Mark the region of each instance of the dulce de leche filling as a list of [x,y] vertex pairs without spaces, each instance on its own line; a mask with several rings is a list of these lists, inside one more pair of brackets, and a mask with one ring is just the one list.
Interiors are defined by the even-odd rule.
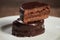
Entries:
[[[34,21],[43,19],[47,18],[50,12],[50,6],[46,4],[37,2],[29,2],[31,3],[26,3],[21,6],[23,7],[20,7],[20,16],[21,20],[25,21],[23,22],[28,22],[33,20]],[[37,5],[36,6],[36,4],[37,4]]]

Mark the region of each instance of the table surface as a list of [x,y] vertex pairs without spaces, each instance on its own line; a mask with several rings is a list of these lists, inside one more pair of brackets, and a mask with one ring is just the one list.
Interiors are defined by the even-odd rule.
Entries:
[[30,2],[35,1],[46,3],[50,5],[50,6],[54,8],[51,8],[51,10],[50,15],[53,16],[60,17],[60,0],[0,0],[0,17],[2,17],[14,15],[19,15],[19,6],[24,3],[26,2]]
[[[15,7],[3,6],[4,7],[0,7],[0,17],[2,17],[14,15],[19,15],[19,7]],[[60,17],[60,8],[51,8],[51,10],[50,15],[53,16]]]

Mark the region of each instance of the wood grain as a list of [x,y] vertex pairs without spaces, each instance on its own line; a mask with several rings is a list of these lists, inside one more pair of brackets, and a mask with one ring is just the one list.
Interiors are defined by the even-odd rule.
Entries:
[[[2,17],[14,15],[19,15],[19,7],[1,7],[0,10],[0,17]],[[60,17],[60,8],[51,8],[50,16],[53,16]]]
[[[29,2],[33,0],[1,0],[0,1],[0,17],[2,17],[14,15],[19,15],[19,7],[22,3],[27,2]],[[52,8],[51,9],[50,15],[53,16],[60,17],[60,6],[59,2],[60,4],[60,0],[34,0],[33,1],[37,1],[50,4]]]

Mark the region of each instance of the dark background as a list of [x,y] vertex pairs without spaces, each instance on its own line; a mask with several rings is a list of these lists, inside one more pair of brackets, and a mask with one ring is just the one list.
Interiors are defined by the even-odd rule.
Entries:
[[49,4],[51,5],[51,9],[50,16],[53,16],[60,17],[60,0],[0,0],[0,17],[10,16],[13,15],[19,15],[19,7],[22,3],[34,1],[37,1]]

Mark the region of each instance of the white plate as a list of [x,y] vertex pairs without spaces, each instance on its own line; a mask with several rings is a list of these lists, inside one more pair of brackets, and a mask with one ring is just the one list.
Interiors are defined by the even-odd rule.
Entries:
[[45,24],[44,22],[45,26],[45,33],[44,34],[33,37],[18,37],[11,35],[11,29],[12,25],[11,27],[12,22],[18,18],[20,17],[18,16],[10,16],[8,17],[0,18],[0,40],[60,40],[60,18],[55,17],[51,17],[51,15],[49,18],[45,19]]

